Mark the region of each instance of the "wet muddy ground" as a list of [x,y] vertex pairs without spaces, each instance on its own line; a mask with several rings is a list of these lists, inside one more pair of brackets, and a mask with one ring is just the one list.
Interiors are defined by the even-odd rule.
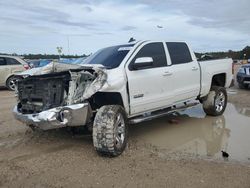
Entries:
[[[11,110],[15,103],[14,94],[4,89],[0,90],[0,187],[112,187],[216,187],[250,187],[250,90],[239,90],[235,87],[229,90],[229,103],[224,115],[219,117],[207,117],[200,106],[169,116],[136,125],[130,126],[130,136],[128,146],[123,154],[116,158],[105,158],[97,155],[93,148],[91,135],[83,133],[73,134],[66,129],[54,130],[43,132],[33,132],[27,127],[13,119]],[[221,150],[225,151],[230,154],[227,160],[222,157]]]

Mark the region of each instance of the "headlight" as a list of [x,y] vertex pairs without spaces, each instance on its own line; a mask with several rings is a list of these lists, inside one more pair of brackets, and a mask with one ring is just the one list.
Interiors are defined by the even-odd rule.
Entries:
[[245,72],[244,68],[240,68],[238,72],[238,73],[245,74]]

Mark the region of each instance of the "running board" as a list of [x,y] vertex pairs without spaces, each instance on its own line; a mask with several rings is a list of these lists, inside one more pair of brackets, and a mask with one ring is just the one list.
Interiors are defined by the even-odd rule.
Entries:
[[186,105],[179,107],[174,106],[165,110],[162,110],[157,112],[153,112],[153,114],[151,113],[148,115],[144,114],[146,115],[139,116],[132,118],[129,120],[129,124],[135,124],[140,123],[145,121],[149,121],[154,119],[168,115],[174,112],[175,112],[196,106],[196,105],[200,104],[199,102],[195,102],[195,103],[186,104]]

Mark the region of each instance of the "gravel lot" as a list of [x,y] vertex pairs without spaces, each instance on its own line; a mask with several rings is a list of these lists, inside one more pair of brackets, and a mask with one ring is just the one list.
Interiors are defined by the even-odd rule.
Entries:
[[[33,132],[27,127],[13,119],[11,111],[15,103],[15,98],[13,93],[3,89],[0,92],[0,187],[200,187],[245,187],[250,188],[250,148],[249,144],[250,124],[250,90],[239,90],[235,87],[229,90],[229,104],[224,116],[217,118],[206,117],[199,106],[193,109],[174,116],[165,117],[160,119],[130,127],[130,136],[128,146],[123,154],[116,158],[105,158],[98,155],[93,148],[91,135],[81,133],[73,134],[65,129],[55,130],[44,132]],[[220,150],[226,150],[230,155],[229,160],[224,160],[221,156]]]

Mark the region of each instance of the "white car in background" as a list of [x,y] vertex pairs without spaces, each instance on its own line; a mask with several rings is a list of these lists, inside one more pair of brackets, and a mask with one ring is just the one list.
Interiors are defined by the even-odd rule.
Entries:
[[6,87],[11,90],[15,90],[15,82],[21,79],[20,75],[19,77],[14,74],[22,72],[30,68],[27,62],[26,62],[22,59],[19,57],[14,56],[0,55],[0,84],[1,88],[2,86]]

